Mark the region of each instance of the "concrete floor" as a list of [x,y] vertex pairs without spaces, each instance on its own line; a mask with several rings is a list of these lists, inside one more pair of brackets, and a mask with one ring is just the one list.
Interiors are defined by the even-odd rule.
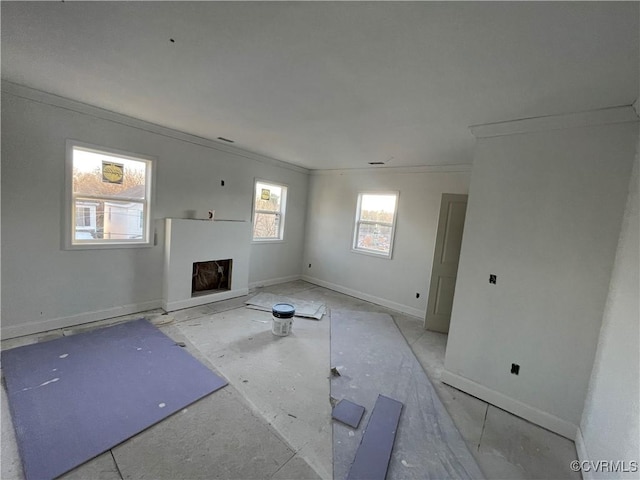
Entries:
[[[174,340],[184,342],[193,355],[228,379],[231,385],[203,399],[60,478],[107,480],[153,478],[179,479],[216,478],[330,479],[332,470],[330,405],[329,400],[329,316],[319,321],[295,318],[291,336],[275,338],[271,333],[271,313],[245,309],[243,297],[162,315],[157,311],[98,322],[93,324],[2,341],[2,349],[43,341],[134,318],[147,317]],[[383,312],[391,315],[429,377],[446,408],[487,478],[505,479],[580,478],[579,474],[571,471],[568,464],[577,457],[573,442],[534,425],[440,382],[447,335],[424,331],[421,320],[302,281],[296,281],[256,290],[270,292],[309,301],[323,301],[331,309]],[[4,480],[23,478],[3,384],[1,403],[1,458],[0,477]]]

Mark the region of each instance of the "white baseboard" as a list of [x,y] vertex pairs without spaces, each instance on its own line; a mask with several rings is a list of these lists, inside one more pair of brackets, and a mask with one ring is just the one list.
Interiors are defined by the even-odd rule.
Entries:
[[443,370],[441,378],[442,382],[487,402],[495,406],[569,439],[575,441],[578,429],[578,426],[572,423],[528,405],[459,375],[453,373],[447,370]]
[[[576,434],[575,442],[578,459],[581,463],[590,460],[590,458],[587,452],[586,445],[580,428],[578,426]],[[581,473],[583,480],[593,480],[595,477],[592,471],[589,468],[586,472],[581,470]]]
[[13,338],[57,329],[70,327],[115,317],[123,316],[155,309],[159,308],[163,305],[160,299],[151,301],[121,306],[111,308],[92,312],[83,313],[66,317],[61,317],[34,322],[29,322],[18,325],[8,326],[3,326],[1,330],[2,339]]
[[296,274],[297,275],[292,275],[284,277],[275,278],[259,281],[249,283],[249,288],[256,288],[269,286],[284,283],[298,280],[302,279],[302,275]]
[[386,307],[393,310],[404,313],[417,318],[424,319],[427,311],[422,311],[418,309],[368,294],[313,277],[302,275],[302,279],[310,283],[320,286],[363,300]]
[[162,300],[162,307],[166,312],[170,312],[183,309],[202,305],[228,299],[246,295],[250,292],[248,288],[243,288],[241,289],[231,290],[223,292],[220,292],[208,295],[204,295],[181,300],[167,302]]

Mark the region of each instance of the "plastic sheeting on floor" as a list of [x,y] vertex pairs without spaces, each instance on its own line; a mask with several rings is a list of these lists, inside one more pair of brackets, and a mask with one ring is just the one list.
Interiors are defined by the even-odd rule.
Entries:
[[337,368],[341,376],[331,376],[331,396],[338,400],[345,398],[365,407],[365,415],[357,431],[336,421],[333,426],[334,479],[341,480],[346,478],[361,440],[379,393],[404,403],[386,480],[439,479],[483,479],[483,474],[424,371],[391,317],[387,314],[356,311],[337,311],[333,309],[331,313],[331,367]]
[[295,309],[295,317],[310,318],[320,320],[326,311],[326,305],[323,303],[306,301],[289,297],[269,293],[265,292],[261,292],[256,295],[245,302],[248,308],[271,312],[272,306],[278,303],[285,303],[293,305]]

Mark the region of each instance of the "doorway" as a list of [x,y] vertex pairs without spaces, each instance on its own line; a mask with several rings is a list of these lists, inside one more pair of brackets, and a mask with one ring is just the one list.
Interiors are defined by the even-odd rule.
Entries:
[[456,194],[442,194],[436,241],[425,321],[425,329],[448,334],[453,302],[461,246],[467,205],[468,195]]

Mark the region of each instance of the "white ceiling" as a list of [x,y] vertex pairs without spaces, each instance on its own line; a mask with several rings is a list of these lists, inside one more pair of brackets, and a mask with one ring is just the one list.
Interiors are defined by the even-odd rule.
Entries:
[[312,169],[369,167],[368,162],[383,161],[390,167],[403,166],[471,164],[473,140],[469,125],[632,104],[637,96],[639,76],[639,4],[603,2],[536,3],[324,2],[2,2],[2,78],[14,82],[210,139],[227,137],[239,147]]

